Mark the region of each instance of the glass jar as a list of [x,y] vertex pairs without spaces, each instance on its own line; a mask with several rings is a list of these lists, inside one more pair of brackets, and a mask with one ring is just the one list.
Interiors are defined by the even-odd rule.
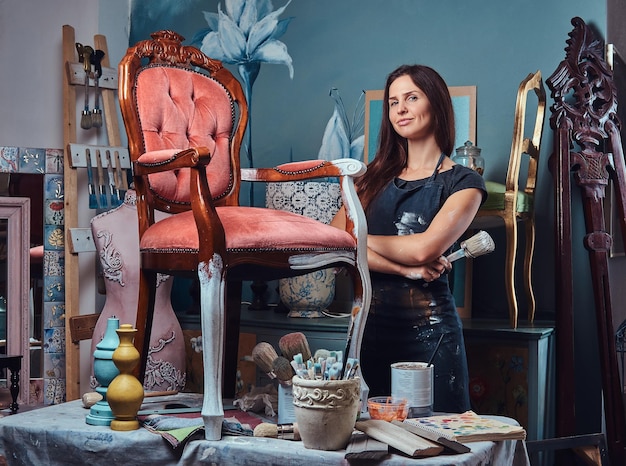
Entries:
[[457,163],[476,171],[482,176],[484,172],[484,159],[481,155],[481,149],[473,145],[469,140],[465,142],[463,146],[456,148],[456,155],[452,157],[452,160]]

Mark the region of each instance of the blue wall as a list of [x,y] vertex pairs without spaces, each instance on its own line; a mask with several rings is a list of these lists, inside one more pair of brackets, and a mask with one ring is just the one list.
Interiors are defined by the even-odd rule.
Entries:
[[[295,160],[317,157],[324,128],[333,110],[333,103],[327,93],[332,86],[338,88],[349,112],[354,108],[361,90],[382,88],[387,73],[402,63],[424,63],[436,68],[451,86],[476,85],[478,98],[477,145],[482,148],[486,161],[486,179],[504,180],[508,159],[517,86],[528,73],[541,70],[545,81],[563,59],[572,17],[579,16],[605,34],[606,8],[605,0],[437,0],[293,0],[281,17],[294,16],[282,41],[287,45],[296,72],[292,81],[285,66],[263,64],[253,91],[252,138],[256,166],[271,166],[288,160],[291,151]],[[546,165],[553,145],[547,112],[537,191],[537,243],[534,272],[539,319],[554,318],[554,266],[552,181]],[[163,28],[173,29],[191,39],[199,29],[207,27],[201,11],[217,12],[217,0],[159,2],[133,2],[130,43],[147,38],[150,32]],[[590,347],[576,353],[582,368],[589,367],[593,378],[598,379],[594,305],[587,256],[582,246],[584,230],[579,198],[574,197],[574,238],[580,238],[574,259],[577,325],[582,339],[593,341]],[[496,232],[497,252],[475,261],[473,315],[507,318],[502,275],[504,235]],[[586,419],[594,418],[600,410],[599,397],[586,396],[577,411]],[[262,202],[262,191],[256,195],[257,203]],[[274,0],[275,8],[287,2]]]

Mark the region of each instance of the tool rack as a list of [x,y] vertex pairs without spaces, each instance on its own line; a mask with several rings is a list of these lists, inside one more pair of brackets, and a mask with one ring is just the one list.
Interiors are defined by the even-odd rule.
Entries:
[[[96,185],[91,181],[93,168],[98,170],[99,208],[104,209],[117,206],[111,201],[116,195],[118,203],[123,201],[123,195],[119,194],[128,188],[126,173],[130,168],[129,150],[121,145],[116,99],[117,89],[117,68],[111,68],[105,35],[94,35],[94,49],[105,53],[101,58],[101,73],[98,80],[99,96],[103,108],[102,117],[108,140],[108,146],[83,145],[77,143],[77,127],[81,130],[81,121],[77,121],[77,86],[85,86],[89,89],[97,87],[92,75],[87,84],[85,77],[85,64],[80,62],[74,28],[66,24],[63,28],[63,52],[64,76],[63,82],[64,122],[64,229],[66,250],[65,255],[65,361],[66,399],[68,401],[80,398],[80,367],[79,340],[72,337],[71,327],[73,320],[76,328],[76,318],[83,317],[95,324],[94,315],[81,316],[79,305],[80,278],[78,252],[95,251],[95,247],[89,226],[81,228],[79,224],[78,205],[78,186],[79,170],[88,171],[91,186],[95,189]],[[106,184],[103,183],[105,169],[109,177]],[[114,185],[119,190],[115,192]],[[96,208],[93,204],[89,208]]]

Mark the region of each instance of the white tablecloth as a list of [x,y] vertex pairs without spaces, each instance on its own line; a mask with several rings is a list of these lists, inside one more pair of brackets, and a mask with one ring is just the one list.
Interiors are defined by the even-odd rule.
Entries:
[[[345,451],[322,451],[306,449],[301,442],[265,438],[224,436],[222,441],[191,440],[179,457],[162,437],[143,428],[127,432],[112,431],[109,427],[87,425],[84,419],[88,412],[79,400],[0,418],[0,454],[6,458],[9,465],[47,466],[92,465],[137,465],[158,466],[181,465],[260,465],[317,466],[349,464],[344,458]],[[489,464],[501,466],[528,466],[529,462],[524,442],[518,441],[476,442],[467,445],[473,450],[469,453],[460,455],[442,455],[430,458],[414,459],[395,452],[376,464],[386,466],[415,465],[447,465],[472,466]]]

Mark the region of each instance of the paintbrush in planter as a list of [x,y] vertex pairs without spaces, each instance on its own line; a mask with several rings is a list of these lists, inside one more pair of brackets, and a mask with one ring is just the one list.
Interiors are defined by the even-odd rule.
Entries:
[[290,362],[288,359],[282,356],[278,356],[272,363],[272,371],[275,375],[277,380],[282,384],[291,384],[292,378],[295,374]]
[[273,371],[273,362],[278,356],[273,346],[266,342],[259,342],[252,350],[252,358],[258,367],[271,378],[275,378],[275,375]]
[[470,238],[461,242],[461,248],[447,256],[447,259],[452,262],[461,258],[464,257],[474,258],[493,252],[495,248],[495,244],[490,235],[486,232],[481,230]]
[[300,353],[304,362],[308,361],[312,356],[306,336],[300,332],[294,332],[285,335],[279,339],[279,347],[284,357],[288,360],[292,360],[295,355]]

